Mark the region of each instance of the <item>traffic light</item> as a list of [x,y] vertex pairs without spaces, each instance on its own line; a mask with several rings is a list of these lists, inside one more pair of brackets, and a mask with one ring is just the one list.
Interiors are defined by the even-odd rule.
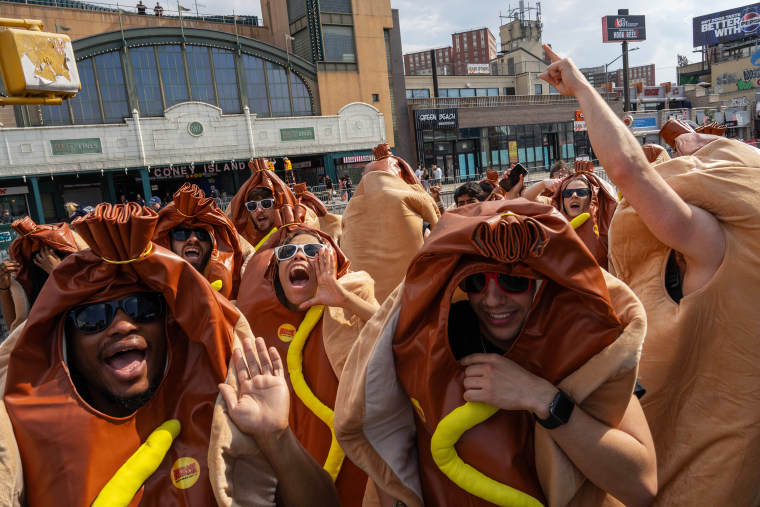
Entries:
[[42,22],[37,20],[20,20],[0,18],[0,66],[7,97],[0,97],[0,105],[28,105],[32,104],[59,105],[63,98],[70,98],[75,96],[81,88],[80,82],[70,38],[66,35],[42,32]]

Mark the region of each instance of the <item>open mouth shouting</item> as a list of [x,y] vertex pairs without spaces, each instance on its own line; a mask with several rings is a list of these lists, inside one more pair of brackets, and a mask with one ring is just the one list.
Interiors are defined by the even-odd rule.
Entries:
[[297,264],[292,266],[290,270],[288,275],[291,286],[297,289],[301,289],[307,287],[311,278],[308,270],[305,265]]
[[105,364],[108,372],[121,382],[128,382],[140,379],[147,373],[147,363],[148,345],[146,341],[140,337],[132,336],[114,343],[106,347],[103,351],[102,356],[102,360]]

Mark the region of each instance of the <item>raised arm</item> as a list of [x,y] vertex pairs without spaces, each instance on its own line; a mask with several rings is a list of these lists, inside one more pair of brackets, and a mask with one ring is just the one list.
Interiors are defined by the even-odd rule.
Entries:
[[717,219],[705,210],[684,202],[649,164],[638,142],[581,73],[570,59],[562,59],[545,45],[544,50],[552,62],[541,77],[564,95],[576,97],[584,114],[591,143],[601,164],[612,181],[630,203],[657,239],[683,255],[687,267],[684,283],[684,295],[693,292],[707,283],[722,262],[726,246],[725,239]]
[[[275,348],[267,349],[263,339],[257,337],[255,347],[249,338],[243,341],[245,360],[239,348],[233,351],[233,362],[237,373],[240,393],[228,384],[220,384],[219,388],[227,406],[231,418],[241,431],[253,437],[276,475],[278,504],[297,507],[307,505],[339,506],[337,493],[328,473],[314,460],[297,440],[288,424],[289,396],[282,361]],[[239,503],[245,503],[245,499],[239,499]]]

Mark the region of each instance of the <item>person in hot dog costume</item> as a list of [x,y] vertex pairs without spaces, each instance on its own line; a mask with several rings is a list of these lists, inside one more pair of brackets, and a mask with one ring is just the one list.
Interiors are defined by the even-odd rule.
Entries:
[[24,321],[49,275],[65,256],[87,247],[66,223],[47,225],[38,225],[28,216],[12,222],[11,227],[18,235],[9,248],[10,259],[0,262],[0,301],[3,317],[9,330],[13,331]]
[[227,210],[227,214],[230,218],[238,232],[252,247],[258,248],[268,236],[284,225],[307,222],[312,223],[316,222],[316,215],[304,205],[298,203],[296,197],[290,189],[273,171],[268,169],[268,159],[257,159],[248,163],[253,174],[242,186],[234,196]]
[[383,143],[372,150],[376,160],[366,166],[361,180],[342,217],[343,232],[341,238],[341,248],[356,269],[366,271],[375,281],[375,295],[380,303],[389,295],[402,279],[409,262],[423,244],[423,221],[428,222],[432,229],[441,215],[431,196],[423,189],[409,165],[399,157],[393,156],[388,143]]
[[564,60],[545,47],[553,62],[545,76],[562,94],[576,96],[583,111],[594,152],[624,198],[610,225],[610,263],[617,276],[631,286],[644,305],[649,322],[641,360],[640,381],[648,391],[642,401],[657,449],[659,491],[656,504],[665,505],[760,505],[760,485],[756,471],[760,461],[760,385],[752,380],[760,376],[760,350],[757,346],[757,331],[760,321],[753,292],[760,282],[758,246],[760,226],[760,156],[754,147],[703,132],[697,132],[678,122],[668,122],[659,134],[674,147],[677,157],[671,160],[662,148],[642,148],[568,58]]
[[609,226],[618,203],[615,190],[611,185],[594,174],[594,166],[592,162],[579,160],[575,162],[575,172],[565,177],[552,197],[552,205],[562,213],[566,218],[572,222],[577,233],[602,268],[607,269],[608,265],[608,234]]
[[398,500],[409,506],[434,505],[600,505],[615,498],[626,505],[645,505],[656,493],[654,448],[638,399],[633,396],[639,353],[647,321],[642,308],[627,286],[599,268],[565,219],[552,207],[516,198],[470,205],[446,212],[411,263],[405,279],[365,327],[346,361],[336,403],[336,434],[347,455],[366,470],[390,502]]
[[216,205],[214,198],[207,198],[202,190],[194,184],[186,183],[173,195],[173,201],[159,212],[159,218],[153,238],[153,242],[172,251],[189,262],[211,283],[218,287],[219,292],[230,300],[236,299],[239,286],[243,256],[237,232],[231,221]]
[[330,236],[321,231],[301,225],[292,225],[278,229],[251,258],[244,273],[237,305],[252,325],[253,332],[265,339],[268,345],[277,349],[282,357],[286,357],[288,385],[291,389],[291,427],[297,438],[314,458],[325,467],[334,479],[342,506],[361,505],[367,483],[367,475],[345,458],[332,434],[332,413],[335,408],[335,396],[346,356],[364,324],[375,312],[377,304],[373,294],[373,280],[364,272],[351,272],[349,262]]
[[[228,300],[216,292],[194,268],[171,252],[151,242],[157,218],[155,211],[131,203],[123,205],[102,204],[73,225],[91,248],[69,255],[51,274],[26,322],[0,348],[0,386],[5,394],[0,419],[0,469],[3,505],[209,505],[253,502],[258,505],[273,505],[280,488],[291,505],[301,505],[315,496],[331,505],[336,497],[328,475],[303,450],[285,424],[288,401],[279,357],[258,341],[255,354],[248,323]],[[217,443],[221,434],[236,434],[235,457]],[[243,479],[229,471],[256,471]],[[234,348],[244,342],[247,361]],[[220,400],[218,385],[226,382],[223,392],[226,403]],[[304,483],[311,492],[298,494]],[[230,357],[236,365],[228,372]]]

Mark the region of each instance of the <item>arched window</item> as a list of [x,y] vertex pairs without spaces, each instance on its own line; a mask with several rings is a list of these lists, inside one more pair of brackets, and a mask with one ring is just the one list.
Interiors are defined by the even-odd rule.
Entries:
[[251,113],[255,113],[259,117],[269,117],[270,115],[267,94],[266,78],[264,68],[264,64],[263,59],[245,54],[242,55],[243,61],[243,65],[246,87]]
[[303,82],[295,73],[291,72],[290,78],[293,109],[293,116],[309,116],[313,114],[312,111],[311,102],[307,87]]
[[216,48],[211,49],[216,87],[220,107],[224,113],[240,113],[241,109],[238,86],[238,80],[235,62],[235,56],[232,51]]
[[178,45],[160,45],[155,47],[157,47],[166,104],[166,109],[178,103],[189,101],[189,98],[184,62],[182,54],[182,48]]
[[102,123],[102,117],[100,113],[99,102],[93,63],[93,59],[89,58],[77,63],[81,86],[80,92],[71,100],[71,104],[73,112],[73,119],[75,124],[95,124]]
[[162,116],[164,110],[158,71],[156,63],[155,50],[153,46],[131,48],[130,53],[135,82],[138,98],[139,111],[142,116]]
[[289,94],[288,82],[286,70],[281,66],[267,61],[266,66],[270,104],[273,117],[281,117],[292,116],[292,113]]
[[102,108],[104,116],[103,121],[106,123],[121,123],[125,117],[129,116],[129,109],[126,98],[127,98],[121,61],[120,52],[116,51],[112,51],[95,57],[95,66],[97,71],[97,75],[101,98]]
[[198,101],[215,104],[214,86],[210,61],[209,47],[188,45],[186,50],[192,97],[193,101]]

